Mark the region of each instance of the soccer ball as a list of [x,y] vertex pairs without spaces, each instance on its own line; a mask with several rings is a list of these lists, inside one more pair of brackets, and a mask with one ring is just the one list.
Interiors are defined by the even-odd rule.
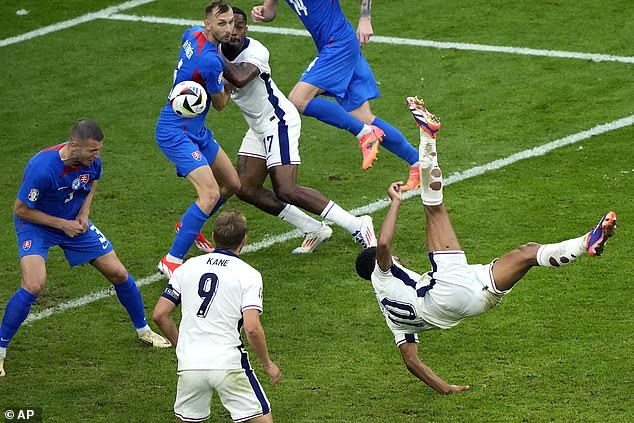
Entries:
[[196,82],[192,81],[182,81],[174,86],[169,96],[170,103],[175,113],[185,118],[192,118],[201,114],[205,111],[207,104],[207,94],[204,88]]

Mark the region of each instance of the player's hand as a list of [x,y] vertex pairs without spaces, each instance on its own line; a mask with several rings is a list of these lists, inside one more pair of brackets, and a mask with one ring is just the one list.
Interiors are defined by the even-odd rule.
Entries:
[[392,202],[400,202],[402,199],[402,195],[401,186],[403,185],[403,181],[398,181],[400,182],[395,182],[391,184],[387,191],[389,197]]
[[455,392],[465,391],[470,389],[470,386],[450,385],[449,384],[449,388],[443,393],[445,394],[449,394]]
[[83,226],[78,221],[74,220],[63,220],[60,229],[68,236],[72,238],[84,232]]
[[272,385],[276,385],[280,381],[281,377],[281,372],[277,365],[275,363],[271,362],[269,363],[271,364],[264,368],[266,372],[270,377],[272,382]]
[[373,29],[371,23],[371,17],[360,17],[359,22],[357,30],[357,34],[360,45],[362,47],[370,42],[370,38],[373,34]]
[[89,224],[88,213],[80,213],[76,216],[76,220],[82,227],[83,228],[82,233],[86,232],[88,229]]
[[256,6],[252,8],[251,15],[253,22],[269,22],[275,19],[277,13],[276,9],[272,8],[266,8],[263,6]]

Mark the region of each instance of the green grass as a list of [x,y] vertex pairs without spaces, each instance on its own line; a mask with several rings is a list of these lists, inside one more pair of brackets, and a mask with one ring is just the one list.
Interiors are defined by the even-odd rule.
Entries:
[[[527,241],[552,242],[582,234],[609,208],[618,212],[620,229],[601,259],[585,258],[563,269],[534,269],[495,310],[449,330],[421,335],[420,357],[450,383],[471,385],[471,391],[440,397],[407,372],[377,306],[371,287],[357,278],[352,264],[359,249],[340,228],[315,255],[300,258],[289,254],[298,239],[243,256],[263,274],[265,289],[264,323],[271,354],[283,370],[283,382],[273,390],[252,356],[279,422],[629,422],[634,420],[633,338],[631,232],[634,185],[634,128],[627,127],[446,187],[446,202],[456,230],[471,263],[484,263]],[[173,168],[154,144],[154,124],[169,89],[183,26],[97,20],[2,48],[3,75],[0,85],[5,100],[0,105],[0,312],[21,281],[11,211],[26,162],[36,151],[64,140],[71,122],[82,115],[97,120],[105,129],[104,174],[92,209],[92,219],[113,243],[124,264],[137,279],[150,275],[173,239],[173,226],[196,195],[187,182],[175,177]],[[443,121],[438,150],[446,176],[633,114],[632,65],[466,51],[427,49],[373,43],[363,48],[382,90],[372,109],[414,141],[417,130],[404,106],[404,96],[421,94]],[[153,351],[136,342],[129,320],[114,297],[37,321],[20,329],[9,350],[6,379],[0,380],[0,407],[42,406],[45,421],[146,422],[171,421],[176,379],[174,351]],[[377,35],[633,56],[630,1],[615,1],[599,7],[590,1],[488,2],[415,2],[400,0],[374,3],[373,24]],[[361,173],[359,151],[351,135],[310,119],[303,119],[301,184],[317,188],[346,208],[358,207],[383,197],[389,182],[406,177],[407,165],[384,150],[372,170]],[[0,39],[118,4],[114,1],[30,2],[7,0],[0,7]],[[60,250],[52,249],[48,262],[48,285],[32,311],[36,312],[106,287],[108,283],[90,266],[70,270]],[[270,49],[274,80],[287,93],[316,52],[310,38],[253,34]],[[424,224],[421,203],[416,198],[403,203],[393,250],[407,266],[421,272],[429,267],[424,250]],[[246,126],[235,105],[225,111],[209,113],[208,123],[231,158],[235,157]],[[202,2],[160,0],[123,13],[195,19],[201,16]],[[228,205],[245,211],[250,225],[249,239],[254,242],[291,229],[284,223],[232,198]],[[275,26],[301,28],[301,24],[283,2]],[[149,313],[163,288],[161,281],[141,289]],[[343,8],[354,23],[358,15],[358,1],[343,1]],[[211,421],[231,420],[215,399]],[[386,210],[373,213],[377,230]],[[247,11],[258,1],[235,1]],[[21,8],[32,10],[27,16],[14,15]]]

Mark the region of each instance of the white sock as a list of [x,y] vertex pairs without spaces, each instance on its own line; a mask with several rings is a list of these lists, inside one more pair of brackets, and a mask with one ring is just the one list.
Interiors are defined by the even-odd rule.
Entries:
[[361,220],[343,209],[331,200],[320,215],[325,218],[333,222],[339,226],[344,228],[352,234],[360,228],[362,224]]
[[303,233],[313,232],[319,229],[322,224],[317,220],[313,218],[297,207],[288,203],[285,208],[280,213],[277,217],[284,221],[285,221],[295,226]]
[[585,240],[586,234],[578,238],[571,239],[555,244],[547,244],[543,245],[538,249],[537,256],[538,264],[543,267],[559,267],[569,263],[585,253]]
[[365,123],[363,128],[356,136],[359,140],[365,135],[371,132],[372,132],[372,128],[368,125],[366,124]]
[[432,138],[427,132],[420,128],[419,161],[421,168],[426,168],[431,167],[438,164],[437,154],[436,147],[436,139]]
[[147,323],[144,327],[140,328],[136,328],[137,333],[139,336],[142,335],[147,332],[151,330],[151,329]]
[[429,168],[423,168],[421,165],[421,198],[424,205],[431,206],[441,205],[443,201],[443,182],[441,169],[436,165]]
[[166,257],[167,261],[174,263],[177,263],[181,264],[183,263],[183,259],[176,257],[168,253]]
[[0,347],[0,359],[5,358],[6,358],[6,348],[4,348]]

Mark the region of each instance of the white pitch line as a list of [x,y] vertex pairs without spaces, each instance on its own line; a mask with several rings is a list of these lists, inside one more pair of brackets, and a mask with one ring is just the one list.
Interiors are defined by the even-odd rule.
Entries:
[[[634,64],[634,57],[601,54],[538,49],[515,47],[453,42],[442,42],[430,40],[425,40],[379,36],[372,36],[372,42],[376,43],[445,49],[502,53],[557,58],[588,60],[595,62],[616,62]],[[142,16],[123,14],[112,14],[103,18],[115,20],[138,22],[166,24],[185,26],[198,25],[202,24],[201,20],[181,19],[152,16]],[[305,30],[267,26],[262,26],[254,24],[249,27],[249,32],[310,37],[309,33]]]
[[[593,128],[517,153],[502,159],[495,160],[484,165],[474,167],[467,170],[450,175],[443,181],[448,185],[462,181],[505,167],[522,160],[544,155],[555,149],[582,141],[598,135],[623,128],[634,124],[634,115],[594,127]],[[26,319],[25,323],[36,321],[67,310],[89,304],[100,299],[115,295],[114,288],[108,288],[84,296],[32,314]],[[264,240],[245,246],[243,253],[255,252],[303,235],[296,229],[275,236],[267,237]],[[358,215],[369,214],[388,207],[390,203],[384,199],[380,199],[364,206],[350,210],[351,214]],[[141,279],[137,281],[137,285],[142,286],[155,282],[164,277],[157,273]],[[420,190],[406,192],[403,196],[405,200],[420,194]]]
[[107,17],[107,16],[120,11],[129,9],[152,2],[155,0],[131,0],[115,6],[109,7],[96,12],[90,13],[65,21],[60,22],[31,31],[18,36],[16,36],[0,40],[0,47],[2,47],[21,42],[44,35],[74,26],[94,20]]

